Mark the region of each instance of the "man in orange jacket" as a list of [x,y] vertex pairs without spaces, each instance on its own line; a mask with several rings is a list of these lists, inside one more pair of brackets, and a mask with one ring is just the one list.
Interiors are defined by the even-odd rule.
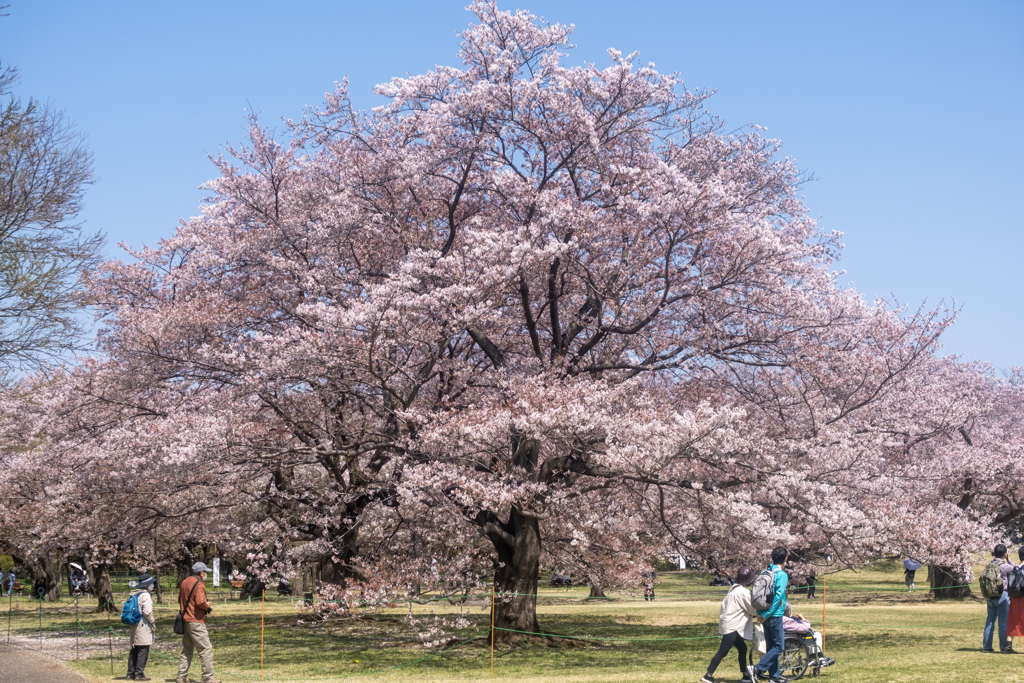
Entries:
[[202,671],[202,683],[222,683],[213,676],[213,652],[206,626],[206,617],[213,607],[207,599],[204,582],[210,570],[203,562],[196,562],[192,568],[192,575],[184,580],[179,589],[179,606],[184,621],[183,650],[180,657],[177,683],[188,683],[187,677],[194,651],[198,650]]

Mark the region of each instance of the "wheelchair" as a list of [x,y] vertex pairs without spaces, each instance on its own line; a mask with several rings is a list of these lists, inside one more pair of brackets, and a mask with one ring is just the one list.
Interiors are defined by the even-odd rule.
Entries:
[[[820,675],[824,661],[829,661],[824,655],[815,638],[813,629],[805,632],[786,631],[784,635],[783,651],[779,656],[779,675],[792,680],[798,680],[810,670],[811,676],[816,677]],[[749,657],[751,665],[757,662],[756,649],[752,648]]]
[[779,670],[781,675],[792,680],[800,679],[810,668],[812,676],[816,677],[820,675],[823,656],[811,629],[806,632],[785,632],[783,651],[779,658]]

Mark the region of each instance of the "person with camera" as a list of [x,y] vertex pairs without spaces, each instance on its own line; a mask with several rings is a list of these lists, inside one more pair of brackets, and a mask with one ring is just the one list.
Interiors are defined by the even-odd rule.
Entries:
[[204,581],[211,570],[202,562],[197,562],[192,567],[192,575],[183,581],[179,590],[179,606],[183,619],[183,649],[180,657],[177,678],[177,683],[188,683],[187,678],[194,652],[198,651],[202,672],[202,683],[222,683],[214,678],[213,669],[213,651],[206,625],[206,617],[213,608],[207,598]]

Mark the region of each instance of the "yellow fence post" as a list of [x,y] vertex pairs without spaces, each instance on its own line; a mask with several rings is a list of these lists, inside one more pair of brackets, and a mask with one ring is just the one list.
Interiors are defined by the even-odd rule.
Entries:
[[264,635],[265,613],[265,586],[261,592],[261,649],[260,672],[260,680],[264,681]]
[[823,614],[822,637],[822,649],[824,652],[825,646],[825,642],[827,630],[826,614],[827,606],[827,576],[823,580]]
[[491,631],[491,678],[494,679],[494,655],[495,633],[494,629],[495,609],[495,585],[492,581],[492,588]]

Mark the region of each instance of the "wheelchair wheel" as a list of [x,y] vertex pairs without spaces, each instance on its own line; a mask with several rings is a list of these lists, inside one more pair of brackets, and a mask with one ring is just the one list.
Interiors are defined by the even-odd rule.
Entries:
[[784,648],[779,657],[779,671],[781,675],[792,680],[801,678],[808,667],[808,658],[803,639],[797,636],[787,635],[784,640]]

